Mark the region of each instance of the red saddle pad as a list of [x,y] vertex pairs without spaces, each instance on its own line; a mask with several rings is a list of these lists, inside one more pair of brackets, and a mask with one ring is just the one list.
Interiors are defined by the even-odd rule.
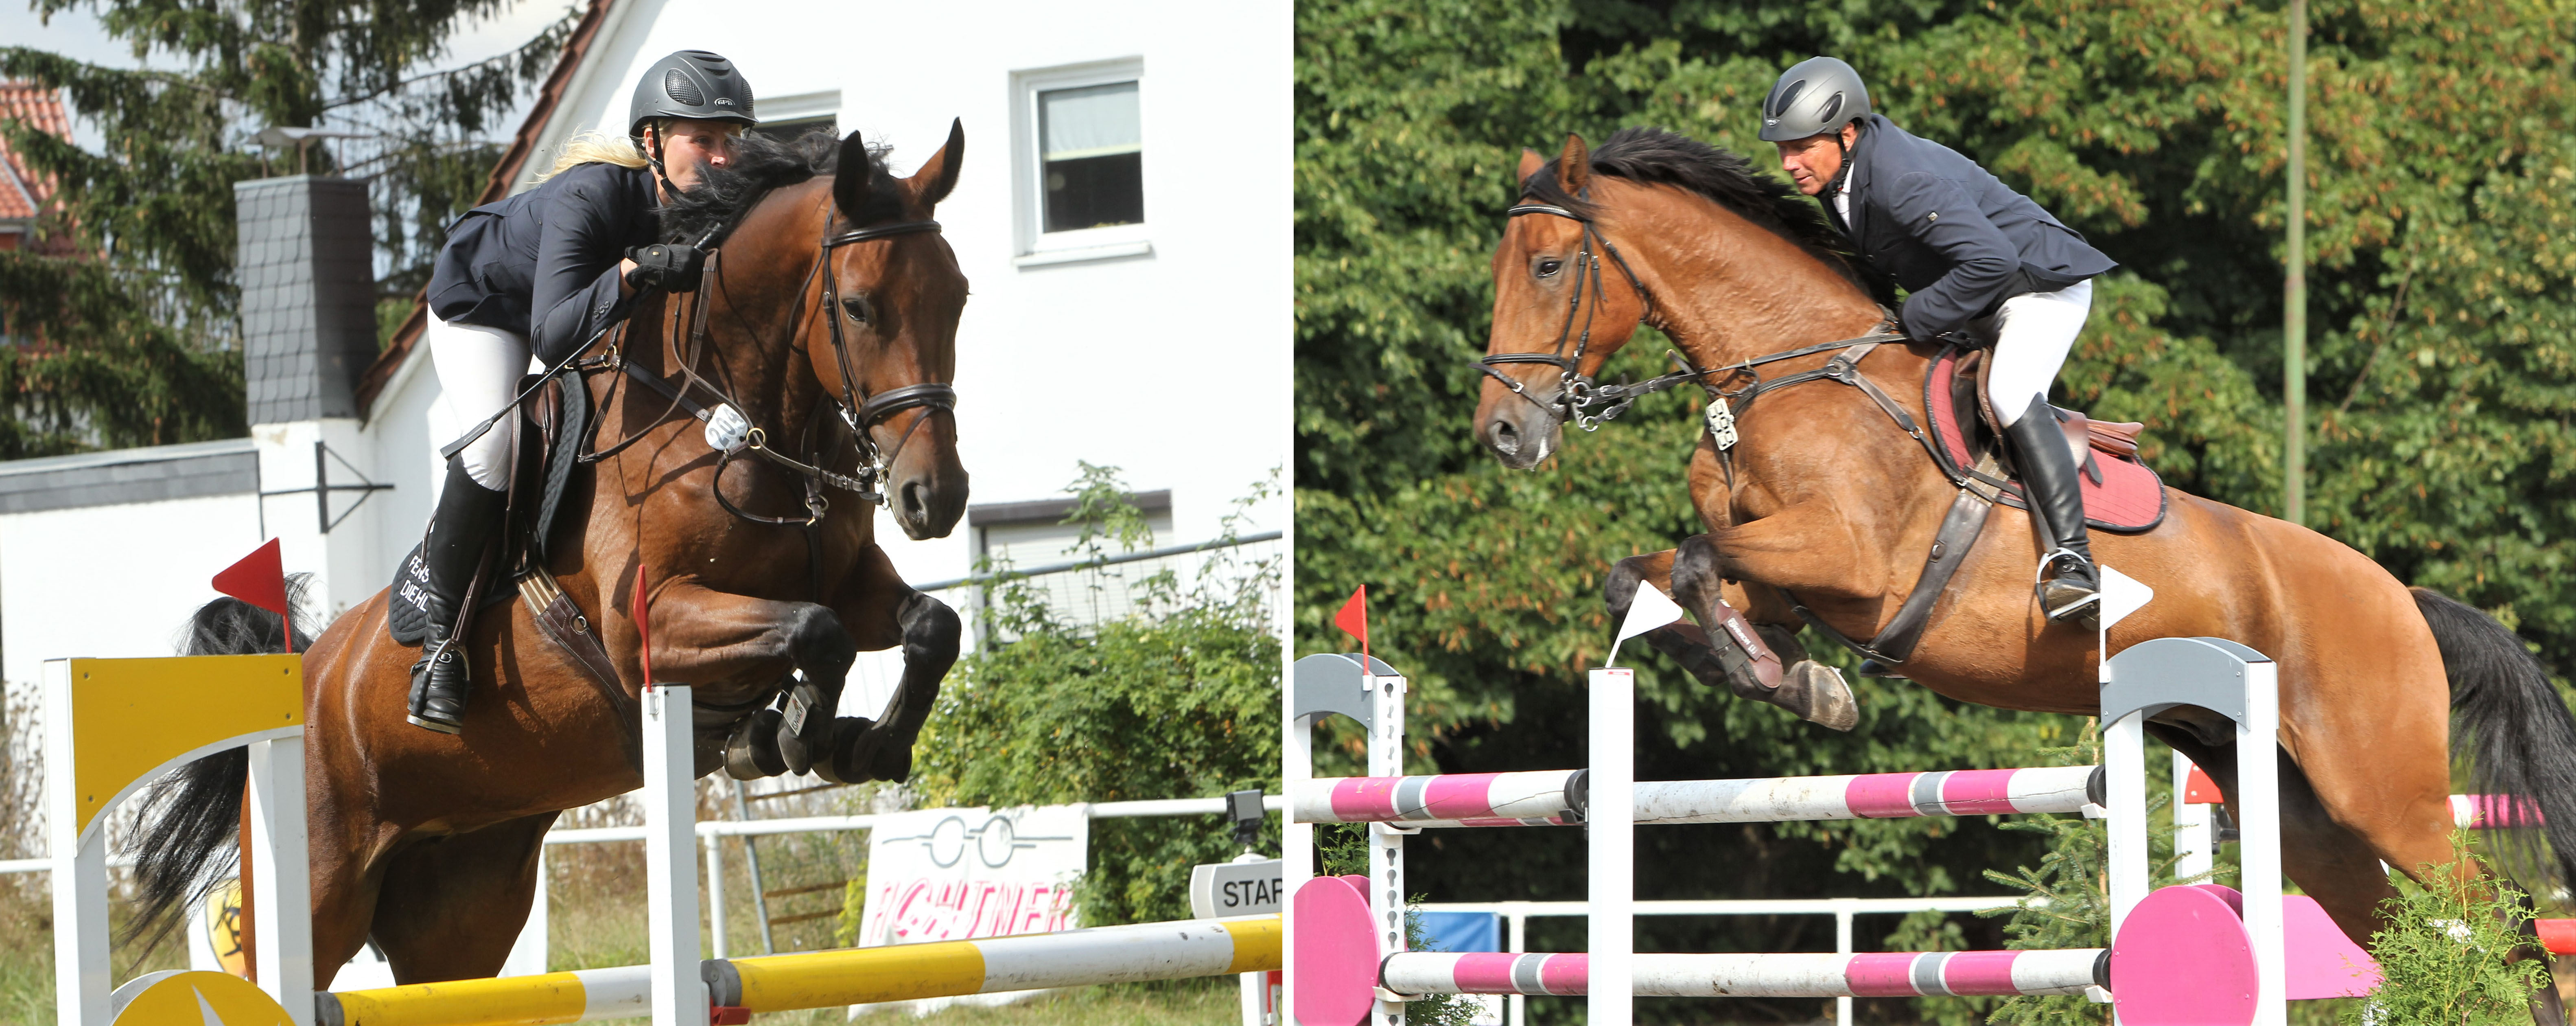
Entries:
[[[2158,475],[2134,456],[2120,456],[2096,446],[2092,460],[2102,474],[2099,484],[2088,474],[2078,475],[2090,528],[2122,533],[2144,532],[2157,526],[2165,513],[2166,493]],[[1961,351],[1954,349],[1944,353],[1933,365],[1925,387],[1926,404],[1935,435],[1943,450],[1958,467],[1974,466],[1977,457],[1969,450],[1961,420],[1979,416],[1974,408],[1962,408],[1951,400]],[[2003,490],[2002,502],[2016,508],[2028,508],[2017,479]]]

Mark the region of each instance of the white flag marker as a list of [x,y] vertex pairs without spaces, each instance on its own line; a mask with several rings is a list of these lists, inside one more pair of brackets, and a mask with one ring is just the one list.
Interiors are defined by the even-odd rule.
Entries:
[[1650,583],[1640,582],[1630,609],[1619,629],[1607,665],[1615,665],[1618,649],[1625,640],[1683,619],[1686,612],[1666,595]]
[[2102,584],[2102,625],[2107,628],[2151,602],[2155,594],[2152,588],[2103,564],[2100,568]]

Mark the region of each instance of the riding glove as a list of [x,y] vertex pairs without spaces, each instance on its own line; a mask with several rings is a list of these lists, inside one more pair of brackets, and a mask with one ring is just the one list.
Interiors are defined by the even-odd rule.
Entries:
[[658,288],[666,292],[692,292],[698,287],[703,271],[704,253],[695,247],[683,244],[657,244],[629,249],[625,256],[637,265],[625,276],[628,283],[640,288]]

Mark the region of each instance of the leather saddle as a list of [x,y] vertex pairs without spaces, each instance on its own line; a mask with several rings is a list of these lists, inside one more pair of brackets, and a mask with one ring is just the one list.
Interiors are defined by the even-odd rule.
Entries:
[[[541,633],[622,705],[625,697],[615,669],[586,618],[546,570],[555,540],[563,527],[563,502],[594,416],[590,394],[578,372],[555,376],[520,405],[512,445],[514,470],[503,522],[467,595],[460,631],[483,611],[516,598],[526,602]],[[388,631],[397,644],[416,647],[426,641],[431,625],[423,599],[429,582],[418,544],[398,565],[389,598]],[[514,587],[494,587],[502,578],[513,582]],[[534,381],[533,374],[521,381],[521,390]]]
[[[2089,528],[2120,533],[2136,533],[2154,529],[2166,511],[2163,484],[2138,454],[2143,423],[2096,421],[2082,412],[2051,406],[2079,469]],[[1925,405],[1938,441],[1936,455],[1946,460],[1954,477],[1976,473],[1980,465],[1998,467],[2003,472],[1989,475],[1998,501],[2016,508],[2028,508],[2008,448],[2001,443],[2001,426],[1987,398],[1991,361],[1988,351],[1950,349],[1937,358],[1925,382]]]

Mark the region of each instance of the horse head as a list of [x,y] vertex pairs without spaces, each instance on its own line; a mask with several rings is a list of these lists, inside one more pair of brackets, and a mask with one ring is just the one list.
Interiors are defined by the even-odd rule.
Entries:
[[932,219],[937,204],[951,193],[963,163],[963,123],[954,122],[945,146],[908,179],[881,172],[856,131],[845,138],[831,191],[835,207],[825,226],[824,268],[827,303],[807,324],[801,342],[815,374],[869,435],[885,463],[879,485],[898,524],[914,540],[947,536],[964,511],[969,479],[958,456],[954,412],[955,338],[969,283]]
[[1492,261],[1496,295],[1476,424],[1477,438],[1509,468],[1530,469],[1558,449],[1568,419],[1590,428],[1614,415],[1634,393],[1593,382],[1603,366],[1644,324],[1661,329],[1698,369],[1714,368],[1812,341],[1860,334],[1879,319],[1871,291],[1811,202],[1759,175],[1739,156],[1672,133],[1634,128],[1617,132],[1596,151],[1574,135],[1554,160],[1526,150],[1519,167],[1520,192]]
[[1480,367],[1488,375],[1475,416],[1478,438],[1508,467],[1527,470],[1559,448],[1563,424],[1575,412],[1599,369],[1648,316],[1650,301],[1621,255],[1614,255],[1595,218],[1601,209],[1587,200],[1593,177],[1588,147],[1580,136],[1569,135],[1562,153],[1554,163],[1526,149],[1518,170],[1523,189],[1491,263],[1496,286],[1488,353]]

